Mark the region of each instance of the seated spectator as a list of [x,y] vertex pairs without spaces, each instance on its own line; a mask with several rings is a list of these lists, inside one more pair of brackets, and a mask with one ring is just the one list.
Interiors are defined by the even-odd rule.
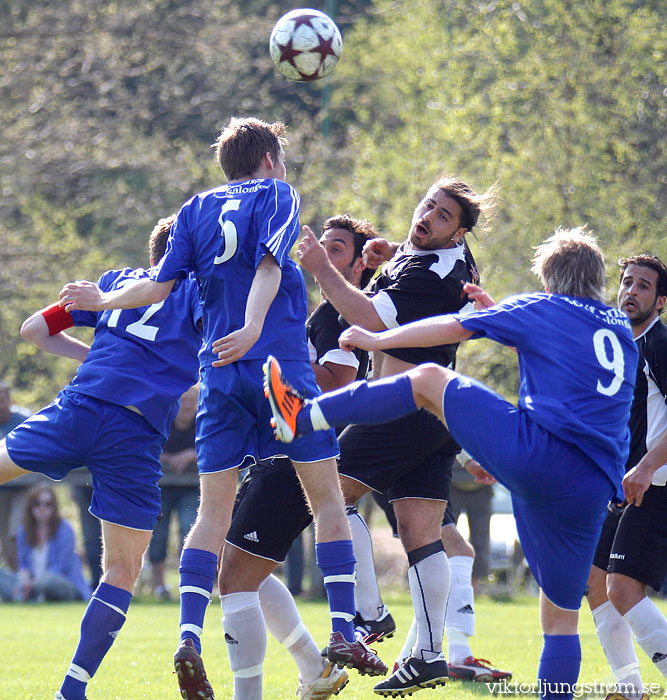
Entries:
[[91,591],[84,579],[80,560],[75,550],[75,538],[73,529],[60,515],[54,489],[49,484],[41,484],[31,489],[26,502],[22,525],[17,532],[17,545],[18,571],[13,580],[13,596],[16,601],[50,601],[89,600]]

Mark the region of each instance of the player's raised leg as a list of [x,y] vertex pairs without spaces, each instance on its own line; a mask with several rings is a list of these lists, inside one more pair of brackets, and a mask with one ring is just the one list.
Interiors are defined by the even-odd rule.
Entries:
[[141,568],[143,554],[150,540],[151,531],[136,530],[106,522],[102,522],[103,550],[103,576],[86,609],[81,624],[81,633],[78,645],[56,700],[85,700],[87,683],[94,675],[116,638],[124,622],[132,596],[132,592]]
[[328,651],[329,660],[357,669],[361,674],[382,675],[387,672],[387,667],[372,650],[356,637],[353,623],[356,612],[354,596],[354,577],[355,558],[335,459],[327,459],[309,463],[292,461],[312,510],[315,528],[317,564],[323,576],[332,620],[332,631]]
[[352,424],[371,424],[387,422],[416,411],[424,407],[445,423],[442,407],[442,399],[445,387],[450,380],[458,375],[452,371],[434,364],[420,365],[409,371],[371,382],[358,381],[340,389],[306,401],[291,386],[282,374],[278,361],[270,356],[265,366],[265,389],[272,408],[275,432],[278,439],[288,443],[296,436],[319,430],[326,430],[334,426]]
[[237,482],[237,468],[232,468],[224,471],[200,474],[200,504],[196,520],[185,541],[181,555],[179,571],[180,577],[179,589],[181,606],[180,629],[180,642],[174,656],[174,665],[182,696],[188,700],[213,700],[214,696],[201,659],[201,639],[205,614],[216,579],[218,566],[218,555],[229,527]]

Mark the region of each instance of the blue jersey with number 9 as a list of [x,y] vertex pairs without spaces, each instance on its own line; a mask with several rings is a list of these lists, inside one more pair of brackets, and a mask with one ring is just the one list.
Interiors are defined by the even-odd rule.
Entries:
[[[191,277],[164,301],[140,308],[97,312],[74,310],[72,316],[75,325],[95,327],[95,336],[89,352],[74,378],[64,391],[80,393],[118,405],[135,408],[156,429],[166,437],[178,408],[180,396],[198,381],[197,353],[201,344],[201,309],[195,280]],[[104,292],[118,289],[135,280],[150,277],[151,270],[127,268],[105,272],[97,283]]]
[[282,271],[279,290],[268,311],[260,338],[242,359],[246,360],[265,359],[269,353],[281,359],[308,360],[305,326],[307,307],[305,283],[298,267],[288,255],[298,235],[300,199],[296,191],[285,182],[275,179],[257,179],[228,184],[194,196],[183,205],[172,228],[165,253],[153,278],[159,282],[179,279],[193,271],[198,282],[204,313],[204,341],[200,355],[201,367],[208,366],[218,358],[210,351],[213,342],[244,326],[246,303],[257,266],[267,253],[272,254]]
[[622,500],[620,485],[629,448],[628,419],[633,396],[638,353],[627,316],[619,310],[593,300],[552,294],[536,293],[513,296],[491,308],[456,318],[467,330],[475,332],[473,337],[486,337],[517,349],[521,381],[519,396],[519,408],[528,412],[533,420],[558,437],[577,446],[597,464],[617,487],[617,496]]

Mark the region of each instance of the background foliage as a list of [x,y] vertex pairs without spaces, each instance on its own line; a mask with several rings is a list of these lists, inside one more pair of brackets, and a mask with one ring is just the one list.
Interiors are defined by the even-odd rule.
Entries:
[[[500,196],[498,215],[487,233],[471,241],[486,288],[497,297],[536,287],[528,272],[532,248],[558,226],[588,225],[599,234],[610,265],[610,297],[614,297],[617,257],[642,251],[667,257],[663,233],[667,193],[667,5],[659,0],[529,0],[404,0],[316,2],[310,4],[334,14],[344,34],[344,55],[331,80],[309,85],[288,82],[271,66],[267,45],[272,23],[295,3],[222,0],[69,0],[0,0],[0,217],[0,296],[0,376],[16,387],[14,398],[33,407],[50,400],[75,369],[71,362],[42,357],[18,337],[19,324],[30,313],[55,299],[60,286],[73,277],[94,279],[108,267],[147,265],[146,238],[156,219],[177,209],[192,193],[222,181],[209,146],[229,116],[248,114],[289,123],[288,177],[303,195],[302,222],[316,226],[331,213],[343,211],[373,220],[390,239],[404,238],[417,199],[442,170],[460,175],[481,191],[497,183]],[[481,341],[463,349],[464,368],[509,393],[516,391],[513,356]]]

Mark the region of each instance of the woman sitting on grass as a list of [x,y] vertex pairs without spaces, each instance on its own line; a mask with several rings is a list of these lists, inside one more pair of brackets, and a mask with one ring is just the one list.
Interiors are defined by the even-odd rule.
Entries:
[[50,485],[41,484],[32,489],[27,499],[23,516],[23,523],[17,533],[17,546],[18,572],[10,576],[3,576],[0,588],[0,597],[23,601],[52,601],[89,600],[91,592],[83,576],[80,560],[75,550],[75,536],[72,528],[60,515],[54,489]]

